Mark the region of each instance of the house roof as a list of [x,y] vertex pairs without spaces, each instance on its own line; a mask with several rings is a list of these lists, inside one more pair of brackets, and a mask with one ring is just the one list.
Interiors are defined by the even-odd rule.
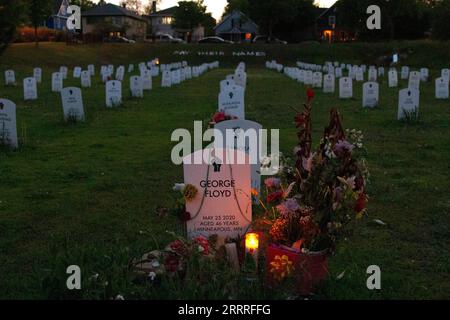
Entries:
[[238,10],[234,10],[233,12],[223,17],[222,21],[215,26],[214,29],[214,30],[218,28],[223,24],[235,14],[237,13],[238,14],[242,17],[245,17],[249,23],[253,24],[256,28],[259,28],[259,26],[245,15],[244,13]]
[[174,15],[176,10],[179,7],[177,6],[172,6],[174,7],[167,8],[156,12],[149,15],[150,17],[163,16],[172,16]]
[[93,16],[124,16],[129,17],[140,20],[144,20],[142,17],[135,13],[123,7],[108,3],[103,5],[99,5],[87,11],[83,12],[82,11],[82,16],[88,16],[86,17]]

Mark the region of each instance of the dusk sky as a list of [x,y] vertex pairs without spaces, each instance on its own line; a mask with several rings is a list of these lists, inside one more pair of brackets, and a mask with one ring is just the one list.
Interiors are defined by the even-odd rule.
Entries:
[[[225,6],[227,4],[227,0],[204,0],[205,4],[207,5],[208,9],[218,21],[221,17]],[[159,6],[160,10],[166,8],[176,5],[179,0],[162,0]],[[332,5],[337,0],[318,0],[317,3],[322,7],[328,7]],[[118,4],[120,3],[120,0],[107,0],[107,2]],[[144,4],[146,4],[150,1],[144,0],[140,1]]]

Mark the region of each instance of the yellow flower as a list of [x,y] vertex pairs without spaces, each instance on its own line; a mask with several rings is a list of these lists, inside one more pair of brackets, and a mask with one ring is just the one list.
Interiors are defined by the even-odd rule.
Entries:
[[293,267],[293,262],[289,260],[289,257],[285,255],[281,256],[281,258],[278,254],[270,264],[271,267],[270,272],[272,273],[275,280],[281,281],[292,274],[292,273],[295,269],[294,265]]
[[190,184],[189,184],[185,187],[183,195],[186,201],[189,202],[193,201],[198,193],[198,191],[196,187]]
[[252,196],[256,197],[259,196],[259,192],[254,188],[252,188],[251,191]]

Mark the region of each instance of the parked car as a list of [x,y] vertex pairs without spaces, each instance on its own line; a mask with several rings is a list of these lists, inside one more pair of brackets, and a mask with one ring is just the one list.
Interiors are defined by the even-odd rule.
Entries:
[[223,40],[225,39],[215,36],[211,36],[213,37],[206,37],[198,41],[198,43],[216,43],[229,44],[233,44],[233,42],[228,40]]
[[155,42],[172,43],[185,43],[185,41],[179,38],[173,37],[172,35],[168,34],[157,34],[155,37]]
[[137,42],[134,40],[128,39],[124,37],[120,36],[115,36],[117,37],[109,37],[105,39],[104,38],[104,42],[113,43],[126,43],[133,44]]
[[256,36],[253,41],[253,43],[264,43],[281,44],[288,44],[288,42],[286,41],[284,41],[274,37],[270,38],[269,36]]

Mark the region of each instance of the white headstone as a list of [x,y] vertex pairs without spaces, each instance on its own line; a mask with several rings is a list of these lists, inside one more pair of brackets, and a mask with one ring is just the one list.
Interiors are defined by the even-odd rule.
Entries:
[[82,68],[80,67],[75,67],[73,71],[73,77],[76,78],[80,78],[81,76]]
[[448,81],[450,81],[450,69],[445,68],[447,69],[442,69],[441,73],[441,77],[447,80]]
[[410,88],[418,90],[420,89],[421,76],[419,72],[415,71],[411,72],[410,74],[408,86]]
[[370,68],[368,72],[368,82],[377,82],[377,78],[378,74],[376,69],[372,68]]
[[244,71],[240,70],[239,71],[235,73],[235,77],[234,78],[235,84],[240,86],[244,88],[246,88],[247,80],[247,75]]
[[171,71],[171,83],[174,84],[180,84],[181,82],[181,73],[180,69],[176,69],[178,70]]
[[151,70],[145,70],[141,75],[143,90],[152,90],[152,75]]
[[137,98],[142,98],[144,97],[143,90],[143,86],[142,77],[138,76],[133,76],[131,77],[130,78],[130,86],[131,96]]
[[[241,150],[247,153],[250,158],[250,163],[252,166],[252,188],[258,191],[260,195],[261,181],[261,164],[259,156],[260,154],[260,133],[262,129],[262,125],[253,121],[243,120],[230,120],[221,122],[215,125],[215,129],[219,130],[222,134],[223,139],[221,142],[217,136],[215,139],[215,149],[225,148]],[[250,146],[250,137],[254,143]],[[229,136],[227,138],[227,129]]]
[[106,83],[106,106],[109,107],[116,107],[121,105],[122,103],[122,85],[120,81],[116,80],[111,80]]
[[427,82],[429,77],[429,69],[427,68],[421,68],[420,71],[420,77],[422,82]]
[[134,65],[133,64],[129,64],[128,69],[128,73],[130,73],[134,71]]
[[320,72],[315,72],[313,75],[313,80],[312,87],[315,88],[322,88],[322,79],[323,81],[322,73]]
[[92,77],[95,76],[95,66],[93,64],[89,64],[91,65],[88,65],[88,70],[90,74]]
[[66,121],[84,121],[85,119],[81,89],[74,87],[69,87],[62,89],[61,94],[62,103],[63,107],[64,119]]
[[119,66],[116,71],[116,75],[115,76],[116,80],[120,81],[122,82],[124,78],[125,72],[125,67],[123,66]]
[[56,72],[52,73],[52,92],[61,92],[61,91],[63,87],[63,74],[60,72]]
[[66,66],[61,66],[59,70],[59,71],[62,75],[63,76],[63,80],[66,79],[67,79],[68,71],[68,67]]
[[367,108],[372,108],[377,106],[379,101],[379,84],[376,82],[368,82],[363,85],[363,106],[364,108],[369,107]]
[[419,110],[420,92],[415,89],[407,88],[399,91],[399,95],[398,116],[398,120],[404,119],[408,117],[418,117]]
[[81,72],[81,85],[84,89],[85,88],[91,87],[91,72],[87,70]]
[[36,82],[37,83],[41,83],[42,81],[42,69],[40,68],[34,68],[33,73],[33,77],[35,78]]
[[220,82],[220,92],[227,90],[227,88],[234,86],[236,86],[235,82],[233,80],[225,79]]
[[340,90],[339,94],[341,99],[348,99],[353,97],[353,86],[352,79],[348,77],[344,77],[340,79],[339,80]]
[[161,86],[162,87],[171,87],[171,72],[169,71],[163,71],[162,75]]
[[393,88],[398,86],[398,74],[396,70],[390,70],[388,73],[388,84],[390,88]]
[[16,84],[15,73],[13,70],[6,70],[5,73],[5,85],[14,85]]
[[16,105],[12,101],[5,99],[0,99],[0,145],[8,146],[15,149],[18,148],[17,128],[16,123]]
[[335,78],[333,74],[328,74],[324,76],[323,91],[325,93],[334,93],[335,91]]
[[436,79],[435,84],[436,88],[435,89],[435,93],[436,99],[448,99],[449,97],[449,83],[445,78],[441,77]]
[[[217,150],[212,154],[212,148],[198,151],[184,159],[184,183],[195,186],[198,192],[194,199],[186,202],[186,210],[191,213],[191,220],[187,221],[187,229],[188,237],[192,238],[201,235],[207,237],[215,234],[220,238],[236,238],[245,234],[252,221],[251,184],[251,166],[247,164],[230,164],[229,158],[241,157],[247,160],[248,156],[243,151],[226,149]],[[207,160],[205,164],[193,164],[192,158],[203,158]]]
[[244,88],[237,86],[233,86],[227,88],[219,94],[219,99],[218,110],[225,112],[226,115],[233,116],[240,120],[244,120],[245,118]]
[[401,79],[404,80],[408,80],[409,76],[410,70],[408,66],[403,66],[401,70]]
[[378,76],[380,77],[384,77],[385,75],[385,68],[383,67],[379,67],[378,70]]
[[38,97],[37,92],[37,88],[36,79],[33,77],[28,77],[30,78],[26,78],[23,80],[24,100],[36,100]]

